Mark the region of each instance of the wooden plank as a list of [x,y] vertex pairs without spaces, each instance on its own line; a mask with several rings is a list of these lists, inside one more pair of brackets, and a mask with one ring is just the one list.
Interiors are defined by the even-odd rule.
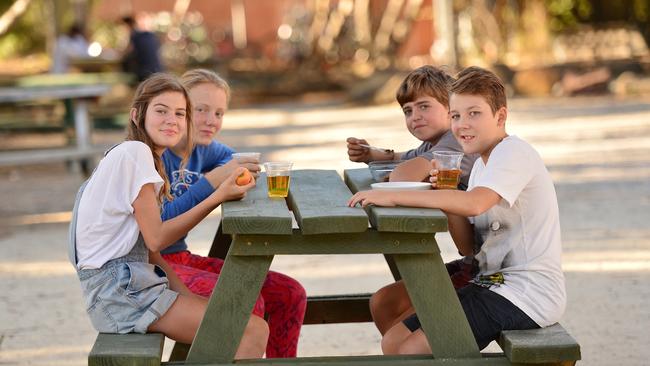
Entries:
[[207,257],[225,259],[226,256],[229,250],[232,239],[231,235],[223,233],[223,225],[220,223],[214,238]]
[[368,217],[362,209],[348,207],[347,202],[352,195],[349,189],[343,182],[337,172],[333,170],[297,170],[291,172],[291,185],[288,200],[303,234],[307,235],[327,233],[345,233],[364,232],[368,227]]
[[370,185],[375,182],[369,170],[366,166],[365,168],[349,169],[344,170],[344,181],[351,191],[353,193],[364,190],[370,189]]
[[222,220],[223,232],[227,234],[269,234],[284,235],[291,234],[292,230],[292,217],[287,207],[285,199],[279,198],[269,198],[267,192],[266,176],[262,172],[256,182],[256,186],[248,192],[245,198],[239,201],[230,201],[222,203]]
[[514,363],[557,363],[567,361],[575,361],[581,359],[581,353],[579,343],[558,323],[547,327],[538,329],[522,330],[513,330],[503,331],[498,342],[509,360]]
[[169,357],[169,361],[183,361],[186,359],[191,345],[189,344],[181,343],[177,341],[174,345],[171,353]]
[[[238,360],[235,365],[261,365],[284,366],[352,366],[393,366],[397,365],[404,366],[501,366],[511,365],[509,361],[503,356],[493,356],[481,358],[465,358],[453,359],[443,358],[435,359],[428,355],[413,355],[391,356],[371,355],[369,356],[351,356],[329,357],[302,357],[287,359],[270,359]],[[228,363],[210,363],[203,366],[218,366],[233,365]]]
[[[443,212],[438,209],[402,207],[382,207],[370,206],[366,208],[371,225],[379,231],[400,232],[432,233],[448,231],[447,219]],[[344,171],[345,182],[353,193],[370,189],[370,185],[374,181],[367,168],[360,169],[349,169]]]
[[[232,363],[245,328],[273,258],[273,256],[240,257],[233,255],[231,250],[227,256],[218,281],[208,303],[207,309],[187,356],[187,363],[227,362]],[[231,249],[235,249],[243,244],[235,235]]]
[[125,334],[113,334],[99,333],[88,357],[88,366],[107,366],[130,365],[156,366],[161,364],[162,350],[163,352],[164,335],[160,333],[139,334],[135,333]]
[[372,322],[372,318],[369,307],[369,299],[372,294],[367,293],[365,294],[333,295],[329,296],[310,296],[308,299],[305,317],[304,324],[320,324],[343,323],[366,322]]
[[390,254],[399,253],[439,253],[439,249],[432,234],[379,232],[372,230],[362,233],[303,235],[297,228],[292,235],[238,235],[236,239],[244,244],[235,248],[231,246],[229,254],[244,256],[284,254],[377,254],[386,253]]
[[442,259],[439,254],[402,254],[393,256],[406,287],[432,351],[433,355],[437,358],[469,358],[480,357],[480,353],[472,332],[465,316]]
[[0,166],[11,166],[31,164],[38,164],[70,160],[75,160],[96,157],[101,157],[110,146],[97,146],[86,149],[74,148],[63,148],[43,149],[31,150],[9,151],[0,153]]

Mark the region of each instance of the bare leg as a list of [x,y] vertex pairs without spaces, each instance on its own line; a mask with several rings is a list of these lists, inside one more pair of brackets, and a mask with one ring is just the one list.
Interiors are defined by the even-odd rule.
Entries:
[[432,351],[425,334],[422,329],[418,329],[407,337],[399,347],[398,353],[403,355],[406,354],[432,354]]
[[384,335],[382,339],[381,344],[382,350],[385,355],[394,355],[399,354],[400,347],[404,341],[413,333],[402,323],[398,323],[389,329]]
[[388,355],[393,354],[431,354],[432,352],[425,335],[421,328],[412,333],[403,323],[398,323],[388,331],[382,340],[381,346],[384,353]]
[[[196,296],[188,296],[179,294],[176,300],[165,314],[155,322],[149,326],[148,331],[153,332],[159,332],[172,339],[184,343],[191,344],[200,324],[207,307],[207,299]],[[259,358],[263,356],[267,341],[269,332],[266,322],[260,317],[252,315],[246,327],[241,341],[235,356],[236,359],[245,358]]]
[[402,320],[415,312],[405,287],[403,281],[398,281],[382,288],[372,295],[369,305],[372,317],[375,324],[382,335],[386,334],[387,331]]

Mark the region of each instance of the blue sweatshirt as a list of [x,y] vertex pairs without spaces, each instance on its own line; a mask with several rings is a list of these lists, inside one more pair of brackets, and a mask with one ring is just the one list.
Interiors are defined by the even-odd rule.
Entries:
[[[232,159],[233,150],[229,147],[213,140],[208,146],[199,145],[195,147],[185,168],[182,181],[180,169],[181,158],[167,148],[161,157],[170,183],[171,193],[174,198],[171,202],[166,200],[163,203],[162,217],[163,221],[173,218],[187,211],[209,196],[215,190],[202,174],[211,170],[216,167],[223,165]],[[164,254],[169,254],[187,250],[185,236],[161,252]]]

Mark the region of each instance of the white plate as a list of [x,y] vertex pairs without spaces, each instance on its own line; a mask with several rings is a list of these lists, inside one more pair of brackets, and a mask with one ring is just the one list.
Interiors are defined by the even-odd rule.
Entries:
[[382,190],[426,190],[431,189],[431,184],[423,182],[382,182],[380,183],[375,183],[371,184],[371,189]]

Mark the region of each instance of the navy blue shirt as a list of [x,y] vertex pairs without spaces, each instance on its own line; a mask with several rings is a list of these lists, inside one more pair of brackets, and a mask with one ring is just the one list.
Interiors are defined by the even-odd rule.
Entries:
[[164,71],[160,60],[159,53],[160,44],[158,38],[154,33],[147,31],[136,31],[131,32],[130,40],[132,47],[132,51],[133,71],[140,81],[144,80],[153,73]]

